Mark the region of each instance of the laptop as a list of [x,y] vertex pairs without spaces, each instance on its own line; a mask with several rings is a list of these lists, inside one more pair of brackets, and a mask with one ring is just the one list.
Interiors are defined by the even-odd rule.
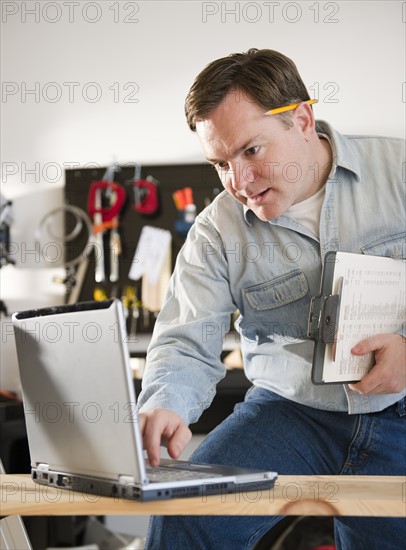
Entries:
[[86,302],[19,312],[12,315],[21,381],[31,464],[32,477],[36,483],[93,494],[144,501],[205,495],[265,490],[273,487],[277,474],[272,471],[261,471],[164,459],[158,468],[151,468],[145,456],[138,419],[134,383],[130,364],[123,306],[118,299],[99,302]]

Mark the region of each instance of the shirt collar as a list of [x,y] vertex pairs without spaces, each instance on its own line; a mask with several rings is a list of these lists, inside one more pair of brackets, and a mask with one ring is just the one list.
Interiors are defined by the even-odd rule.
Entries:
[[[316,132],[325,134],[329,137],[333,152],[333,163],[331,175],[335,174],[338,166],[354,173],[359,182],[361,178],[361,171],[360,162],[356,152],[350,140],[345,136],[336,131],[330,124],[322,120],[318,120],[316,123]],[[252,227],[251,217],[255,214],[246,206],[244,206],[244,217],[247,224]]]
[[326,134],[330,139],[333,151],[333,168],[341,167],[354,173],[359,182],[361,178],[361,170],[360,161],[356,151],[352,144],[350,139],[336,131],[330,124],[321,120],[316,122],[316,130],[317,132]]

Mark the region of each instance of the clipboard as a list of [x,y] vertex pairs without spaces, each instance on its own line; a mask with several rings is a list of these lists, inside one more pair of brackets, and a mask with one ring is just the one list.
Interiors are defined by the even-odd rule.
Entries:
[[[336,252],[331,251],[326,253],[322,275],[320,294],[312,298],[310,308],[308,322],[308,338],[315,341],[315,345],[313,354],[312,373],[312,382],[317,385],[321,384],[325,384],[323,376],[324,363],[326,352],[326,346],[332,346],[331,351],[334,354],[334,346],[337,340],[341,293],[342,291],[342,279],[335,294],[333,294],[333,289],[334,275],[336,260]],[[340,382],[331,382],[334,383],[342,383]]]
[[378,333],[395,333],[400,332],[406,318],[406,264],[403,259],[341,252],[328,252],[325,257],[322,275],[320,294],[312,298],[310,308],[308,322],[308,338],[315,340],[311,378],[314,385],[351,383],[358,382],[374,365],[373,353],[363,356],[354,356],[350,350],[358,341]]

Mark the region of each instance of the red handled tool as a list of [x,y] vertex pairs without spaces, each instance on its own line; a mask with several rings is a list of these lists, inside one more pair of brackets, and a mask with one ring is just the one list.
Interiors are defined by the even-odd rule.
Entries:
[[[102,180],[91,183],[88,198],[88,211],[90,215],[100,214],[102,218],[103,223],[101,228],[96,228],[96,232],[107,228],[104,226],[105,222],[110,222],[119,216],[118,215],[123,207],[126,195],[124,188],[120,185],[118,183]],[[101,202],[99,205],[96,197],[98,191],[105,191],[114,192],[115,196],[115,201],[106,207],[102,207]],[[113,224],[107,224],[109,229]]]
[[133,178],[132,183],[134,194],[134,203],[132,207],[135,211],[142,214],[151,215],[155,214],[159,208],[159,199],[158,188],[159,182],[151,176],[149,176],[145,179],[141,179],[141,166],[136,164],[135,169],[134,180]]
[[[88,201],[88,212],[93,218],[93,232],[96,242],[96,261],[95,278],[96,282],[104,282],[106,277],[105,271],[104,244],[103,235],[105,231],[110,230],[110,281],[114,282],[118,280],[118,257],[121,252],[121,242],[118,230],[119,222],[119,214],[124,204],[126,196],[124,188],[116,182],[105,179],[92,183],[89,190]],[[103,206],[103,197],[109,198],[109,206]]]

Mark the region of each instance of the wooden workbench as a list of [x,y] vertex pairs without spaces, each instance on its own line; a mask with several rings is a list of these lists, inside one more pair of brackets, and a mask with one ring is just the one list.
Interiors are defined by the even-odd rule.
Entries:
[[44,516],[85,515],[264,515],[365,516],[381,516],[404,517],[406,513],[406,477],[389,476],[279,476],[273,490],[170,500],[142,503],[120,499],[103,497],[63,489],[49,488],[34,483],[29,474],[19,475],[0,475],[1,490],[0,515]]

